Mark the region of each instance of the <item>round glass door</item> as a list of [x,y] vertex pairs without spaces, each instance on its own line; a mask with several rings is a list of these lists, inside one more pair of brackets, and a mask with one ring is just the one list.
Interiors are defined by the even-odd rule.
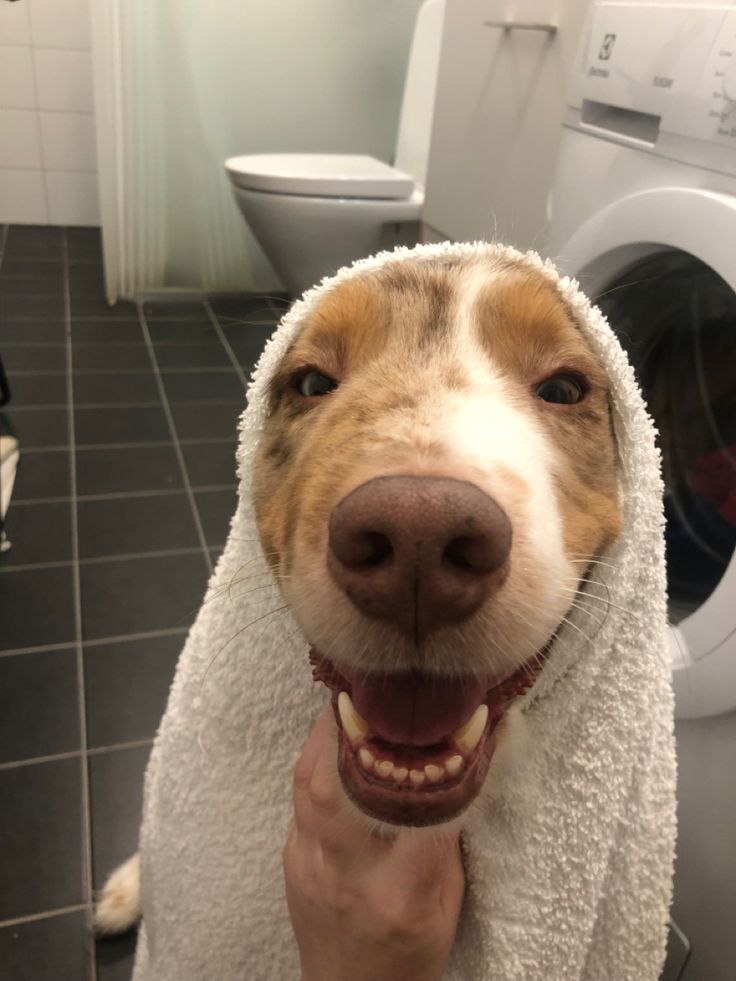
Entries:
[[670,616],[675,624],[693,613],[714,591],[731,561],[736,543],[736,294],[712,269],[689,254],[669,249],[640,260],[607,284],[596,299],[629,355],[659,434],[665,484],[666,543]]

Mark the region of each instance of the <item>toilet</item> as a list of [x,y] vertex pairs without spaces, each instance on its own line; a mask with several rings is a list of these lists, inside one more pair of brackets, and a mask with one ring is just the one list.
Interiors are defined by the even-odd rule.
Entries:
[[445,5],[445,0],[425,0],[417,17],[406,76],[393,166],[367,155],[295,153],[246,155],[229,158],[225,164],[240,210],[290,294],[296,296],[348,263],[386,248],[416,244],[423,204]]

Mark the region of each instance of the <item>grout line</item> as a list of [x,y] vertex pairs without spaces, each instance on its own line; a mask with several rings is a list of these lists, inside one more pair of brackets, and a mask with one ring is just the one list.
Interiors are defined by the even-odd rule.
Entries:
[[0,772],[8,771],[25,767],[80,758],[84,763],[91,756],[97,756],[119,751],[141,748],[152,745],[153,737],[145,739],[117,743],[99,747],[95,747],[83,750],[81,749],[62,753],[50,754],[43,756],[27,758],[15,761],[0,763]]
[[[67,387],[69,443],[69,471],[71,502],[71,518],[74,610],[80,739],[80,748],[83,753],[87,751],[87,729],[81,597],[81,577],[80,573],[76,470],[73,359],[71,332],[71,302],[66,228],[62,233],[62,266],[64,273],[64,284],[65,330],[67,342]],[[81,873],[85,900],[90,918],[93,914],[93,868],[91,814],[89,775],[86,757],[80,760],[82,823],[82,866]],[[96,981],[97,973],[95,952],[91,944],[89,956],[90,981]]]
[[0,929],[48,919],[68,914],[88,910],[85,904],[72,905],[74,906],[63,907],[56,909],[4,920],[0,920]]
[[[0,576],[7,574],[71,566],[73,572],[75,566],[83,566],[146,559],[155,559],[195,554],[199,553],[201,546],[193,546],[182,548],[165,549],[128,553],[119,553],[108,555],[79,558],[77,554],[73,554],[71,559],[33,563],[16,564],[0,566]],[[72,497],[70,501],[73,510],[78,498]]]
[[[187,633],[190,627],[173,627],[150,631],[130,634],[114,635],[102,638],[83,640],[83,648],[103,646],[115,643],[153,639]],[[0,658],[32,654],[71,650],[76,647],[76,642],[65,642],[56,644],[42,645],[14,649],[0,650]]]
[[170,433],[174,442],[174,447],[201,547],[210,576],[214,568],[189,476],[184,456],[163,380],[142,305],[138,303],[138,314],[154,372],[155,377]]
[[[131,499],[140,499],[171,496],[179,496],[186,493],[184,487],[177,489],[152,489],[136,491],[115,492],[84,495],[78,493],[77,498],[78,503],[105,501],[115,501]],[[14,506],[31,506],[39,504],[57,504],[70,502],[72,498],[63,496],[45,498],[13,499]],[[224,484],[193,486],[194,494],[231,491],[237,489],[237,483]]]
[[8,225],[0,225],[0,270],[2,267],[2,263],[4,258],[5,248],[8,230]]
[[237,373],[244,389],[248,389],[248,381],[236,356],[218,320],[211,307],[209,300],[204,300],[204,306],[213,327],[219,337],[220,341]]
[[[171,447],[176,445],[170,440],[153,440],[144,442],[97,443],[80,444],[76,447],[77,452],[90,451],[133,449]],[[197,438],[179,439],[179,443],[184,446],[237,443],[237,435],[235,434],[231,437]],[[68,450],[68,444],[52,444],[26,447],[22,447],[24,454],[44,452],[56,452]]]
[[18,572],[32,571],[42,569],[61,568],[73,565],[73,559],[30,563],[23,563],[3,565],[0,566],[0,576],[7,574]]
[[[192,368],[173,368],[161,369],[161,375],[213,374],[228,375],[233,374],[233,369],[229,367],[222,368],[212,367],[205,368],[196,367]],[[106,376],[111,375],[148,374],[145,368],[105,368],[91,369],[77,369],[76,374]],[[38,370],[22,369],[13,371],[13,375],[18,377],[60,375],[66,374],[62,369],[52,369]],[[54,347],[60,347],[60,344],[55,344]]]

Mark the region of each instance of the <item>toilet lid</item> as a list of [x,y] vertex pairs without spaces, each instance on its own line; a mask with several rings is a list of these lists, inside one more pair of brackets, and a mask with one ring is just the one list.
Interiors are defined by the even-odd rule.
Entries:
[[227,160],[225,166],[234,184],[242,188],[273,193],[329,197],[392,199],[409,199],[414,189],[414,181],[411,176],[367,155],[317,154],[284,153],[280,154],[259,154],[234,157]]

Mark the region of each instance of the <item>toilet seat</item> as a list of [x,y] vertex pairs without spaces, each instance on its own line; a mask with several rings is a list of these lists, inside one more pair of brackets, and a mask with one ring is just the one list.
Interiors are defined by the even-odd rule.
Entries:
[[244,189],[278,194],[303,195],[314,197],[400,200],[410,199],[415,189],[415,182],[411,176],[375,158],[365,155],[283,153],[285,154],[257,154],[232,157],[224,163],[234,184]]

